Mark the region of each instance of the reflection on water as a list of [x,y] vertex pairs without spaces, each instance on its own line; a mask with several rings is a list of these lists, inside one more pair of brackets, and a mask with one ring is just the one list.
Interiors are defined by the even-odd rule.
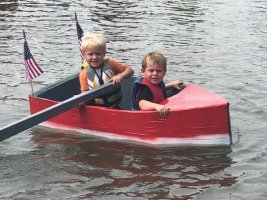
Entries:
[[[187,199],[215,185],[221,187],[230,186],[236,182],[235,177],[223,171],[232,164],[232,160],[227,156],[231,152],[231,148],[226,146],[218,147],[164,147],[158,148],[108,140],[69,133],[66,134],[49,130],[35,129],[33,133],[32,141],[38,145],[33,154],[42,154],[46,162],[50,162],[54,161],[54,167],[59,166],[62,173],[67,173],[71,176],[79,176],[86,180],[86,198],[92,198],[98,195],[110,197],[115,197],[122,194],[126,196],[162,199],[169,198],[179,197]],[[72,183],[80,180],[64,180]],[[55,180],[49,184],[54,184],[61,180]],[[51,176],[55,176],[56,172],[51,172]],[[60,165],[64,160],[65,166]]]

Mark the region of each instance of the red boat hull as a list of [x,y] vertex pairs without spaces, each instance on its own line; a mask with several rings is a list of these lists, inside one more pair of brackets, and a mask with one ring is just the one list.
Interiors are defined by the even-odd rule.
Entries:
[[[167,118],[160,118],[159,113],[155,111],[136,111],[112,109],[102,107],[88,106],[81,108],[72,109],[49,120],[42,124],[50,127],[71,130],[109,138],[130,140],[152,144],[180,144],[227,145],[231,143],[231,134],[229,112],[229,102],[214,93],[195,85],[189,85],[179,93],[161,102],[171,109]],[[33,96],[29,96],[30,107],[32,115],[59,102]]]

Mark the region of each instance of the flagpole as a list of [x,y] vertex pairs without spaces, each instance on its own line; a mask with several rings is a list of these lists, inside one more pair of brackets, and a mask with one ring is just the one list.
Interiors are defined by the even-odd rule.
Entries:
[[75,17],[76,23],[78,23],[77,14],[75,11]]
[[31,87],[32,96],[34,96],[33,84],[32,80],[30,81]]

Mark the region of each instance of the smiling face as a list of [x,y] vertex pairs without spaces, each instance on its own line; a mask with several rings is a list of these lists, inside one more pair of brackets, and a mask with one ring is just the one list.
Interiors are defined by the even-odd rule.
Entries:
[[96,46],[89,45],[84,49],[83,54],[83,55],[88,64],[92,67],[95,68],[101,67],[103,65],[105,54],[105,48]]
[[146,65],[145,69],[142,69],[142,74],[144,77],[145,78],[153,84],[157,85],[158,84],[162,81],[166,73],[166,67],[161,65],[159,65],[150,60],[148,56],[146,59]]

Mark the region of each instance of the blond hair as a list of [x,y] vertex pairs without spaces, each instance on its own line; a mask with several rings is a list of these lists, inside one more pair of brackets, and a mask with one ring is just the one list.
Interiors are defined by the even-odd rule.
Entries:
[[83,54],[87,46],[98,47],[103,48],[104,51],[106,51],[106,39],[102,36],[104,35],[98,34],[85,34],[82,38],[81,47],[80,45],[81,51]]
[[147,60],[149,59],[153,64],[157,65],[162,66],[166,69],[167,65],[167,60],[163,54],[156,52],[149,52],[151,53],[147,53],[142,60],[142,70],[145,70],[147,66]]

